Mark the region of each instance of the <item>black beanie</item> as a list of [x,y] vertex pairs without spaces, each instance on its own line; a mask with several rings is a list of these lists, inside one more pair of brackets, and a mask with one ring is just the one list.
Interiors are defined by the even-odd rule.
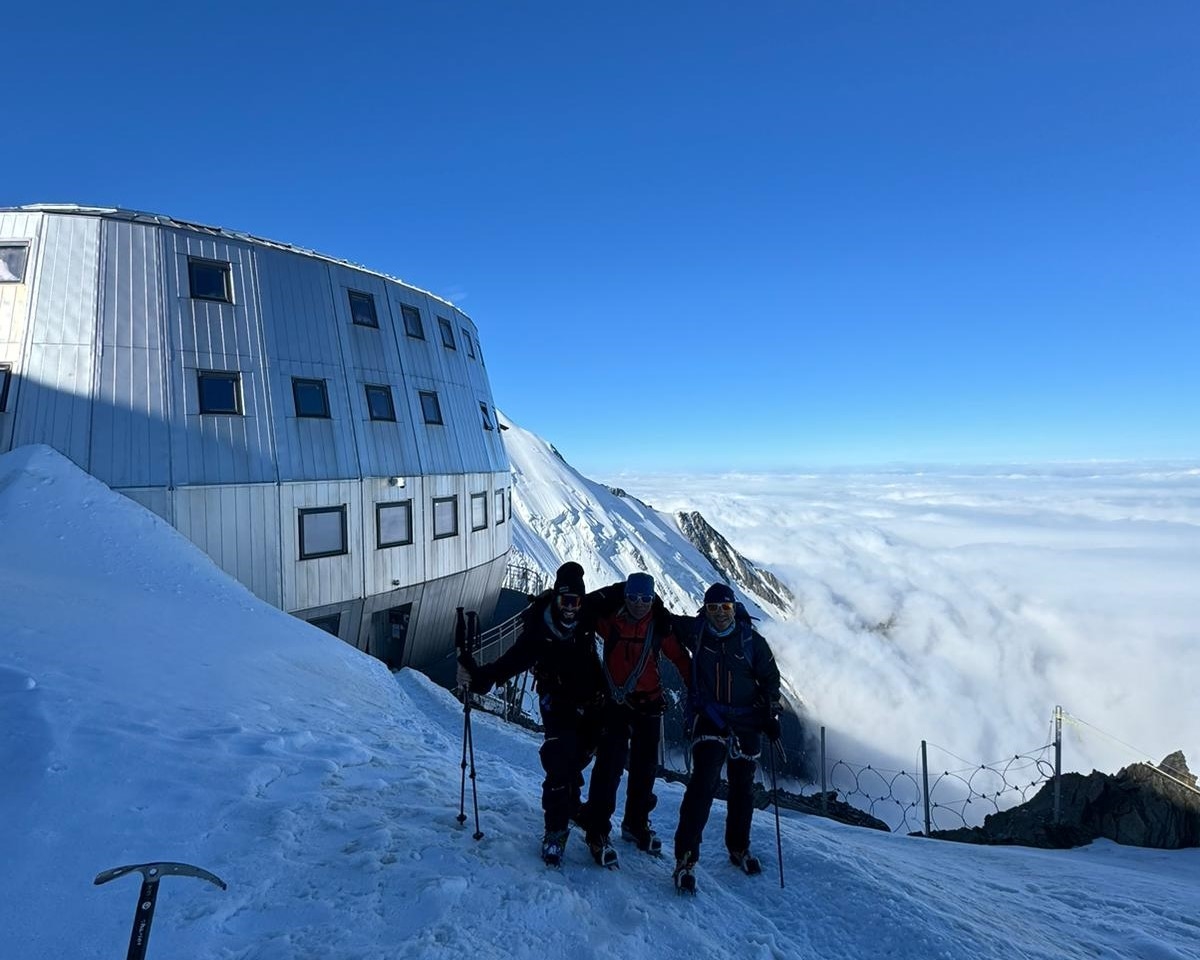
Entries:
[[554,584],[554,594],[570,594],[582,596],[586,593],[584,583],[584,570],[577,562],[567,562],[559,567]]
[[704,596],[704,603],[736,602],[735,596],[731,588],[726,583],[716,583],[709,587]]

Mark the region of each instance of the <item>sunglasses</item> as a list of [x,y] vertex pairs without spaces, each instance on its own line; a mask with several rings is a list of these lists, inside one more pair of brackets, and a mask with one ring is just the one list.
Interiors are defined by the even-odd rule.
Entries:
[[639,603],[651,603],[654,598],[654,593],[649,594],[626,594],[626,600],[630,602]]
[[579,608],[581,604],[581,598],[576,595],[563,594],[558,597],[559,607],[572,609]]
[[711,613],[724,612],[728,613],[733,612],[735,605],[733,602],[713,602],[704,604],[707,612]]

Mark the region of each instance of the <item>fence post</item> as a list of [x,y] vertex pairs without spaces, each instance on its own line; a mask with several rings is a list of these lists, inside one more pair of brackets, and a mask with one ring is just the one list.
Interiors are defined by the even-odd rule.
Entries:
[[820,731],[820,757],[821,779],[821,806],[822,814],[827,814],[827,789],[826,772],[827,768],[826,763],[826,730],[825,726],[821,726]]
[[1061,821],[1061,775],[1062,745],[1062,717],[1063,713],[1061,705],[1055,705],[1055,768],[1054,791],[1053,823],[1058,826]]
[[924,807],[925,836],[929,837],[931,832],[930,792],[929,787],[927,752],[927,741],[921,740],[921,757]]

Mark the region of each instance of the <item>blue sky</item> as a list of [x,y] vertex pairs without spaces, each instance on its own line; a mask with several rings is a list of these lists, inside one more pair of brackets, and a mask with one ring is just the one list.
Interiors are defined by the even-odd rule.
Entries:
[[784,468],[848,463],[1200,457],[1200,8],[1193,3],[756,3],[516,3],[272,4],[214,4],[26,5],[4,12],[9,103],[0,153],[0,203],[73,202],[151,210],[304,245],[396,275],[453,300],[479,324],[497,405],[587,471]]

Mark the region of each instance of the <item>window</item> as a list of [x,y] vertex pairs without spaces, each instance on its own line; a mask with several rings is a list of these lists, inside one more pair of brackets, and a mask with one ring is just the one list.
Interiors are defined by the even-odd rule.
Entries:
[[305,560],[347,554],[347,530],[346,505],[335,507],[299,509],[299,537],[300,559]]
[[483,428],[486,430],[491,431],[494,429],[489,415],[487,404],[483,402],[479,404],[482,416]]
[[430,424],[443,424],[437,392],[421,391],[419,393],[423,416],[425,423]]
[[446,348],[457,350],[452,327],[449,321],[442,317],[438,317],[438,322],[441,333],[442,342]]
[[438,539],[458,536],[457,496],[448,497],[433,499],[433,538]]
[[348,291],[351,315],[353,324],[378,328],[378,323],[374,298],[371,294],[351,290]]
[[413,542],[412,521],[412,500],[397,502],[376,504],[377,526],[377,545],[379,549],[410,544]]
[[504,523],[506,519],[505,512],[505,496],[503,490],[497,490],[494,496],[495,524],[499,525]]
[[240,372],[197,371],[198,383],[199,413],[203,415],[239,415],[243,413],[240,383]]
[[466,345],[469,357],[474,358],[476,355],[473,343],[469,330],[463,326],[461,330],[463,341]]
[[396,417],[393,399],[390,387],[385,385],[366,385],[365,389],[370,419],[377,421],[395,421]]
[[322,379],[314,379],[292,378],[296,416],[303,418],[330,418],[330,412],[326,388],[326,382]]
[[24,243],[16,244],[7,244],[0,244],[0,283],[5,282],[21,283],[24,279],[28,250],[28,245]]
[[195,299],[232,303],[231,265],[225,262],[189,258],[188,263],[190,291],[190,296]]
[[425,339],[420,312],[417,308],[406,304],[401,304],[401,310],[407,335],[414,338]]
[[339,636],[340,620],[340,613],[313,618],[306,622],[334,636]]
[[475,531],[486,529],[487,525],[487,493],[471,494],[471,508],[472,530]]

